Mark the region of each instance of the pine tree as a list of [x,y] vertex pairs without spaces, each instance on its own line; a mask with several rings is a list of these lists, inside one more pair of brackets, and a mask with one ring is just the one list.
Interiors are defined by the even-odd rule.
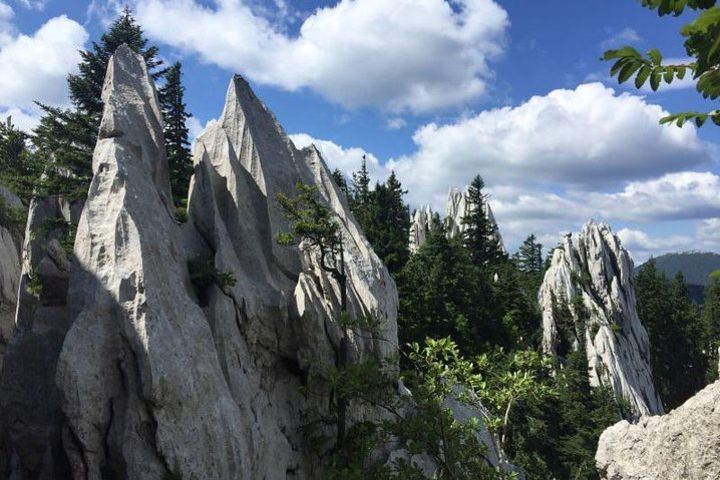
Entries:
[[620,411],[610,388],[604,386],[591,388],[589,381],[587,356],[584,344],[580,342],[579,349],[568,354],[565,364],[558,374],[557,387],[561,392],[557,406],[559,422],[557,436],[558,457],[562,464],[561,474],[557,478],[569,478],[581,480],[595,480],[599,479],[595,466],[594,457],[600,435],[605,429],[620,420]]
[[697,308],[691,300],[687,284],[680,272],[671,283],[657,268],[654,260],[651,259],[639,269],[635,279],[638,310],[639,317],[647,329],[650,341],[652,370],[654,382],[666,410],[677,407],[703,386],[706,361],[703,357],[701,337],[702,329]]
[[450,337],[460,348],[464,355],[475,355],[479,353],[482,345],[497,339],[497,328],[493,327],[490,302],[491,290],[470,260],[468,252],[463,246],[459,238],[448,239],[444,228],[436,215],[433,226],[426,241],[410,259],[398,276],[400,306],[398,322],[401,344],[412,342],[422,343],[426,337],[435,338]]
[[353,199],[353,210],[356,210],[360,212],[370,203],[370,180],[369,173],[367,169],[367,160],[365,155],[363,154],[360,171],[352,173],[352,180],[351,191]]
[[157,79],[163,72],[158,69],[162,62],[157,56],[157,47],[149,47],[141,29],[135,21],[128,8],[121,15],[102,36],[100,43],[93,42],[91,50],[80,52],[82,60],[79,66],[79,73],[68,76],[69,96],[75,108],[68,110],[40,104],[45,113],[37,129],[33,140],[39,155],[47,161],[45,172],[47,176],[43,183],[38,186],[38,195],[61,194],[71,199],[84,198],[92,175],[92,154],[96,141],[103,109],[101,94],[109,59],[120,45],[125,44],[144,57],[153,78]]
[[406,193],[393,171],[384,184],[377,184],[369,193],[369,199],[359,220],[364,233],[378,255],[391,273],[396,274],[405,264],[409,258],[408,233],[410,226],[410,219],[409,206],[405,204],[403,198]]
[[473,180],[468,190],[468,214],[461,220],[465,228],[463,235],[464,244],[468,250],[475,265],[479,267],[497,263],[505,257],[498,240],[497,227],[491,222],[486,213],[487,196],[483,192],[484,182],[481,176],[477,175]]
[[535,235],[533,233],[525,239],[516,256],[516,262],[520,271],[531,274],[539,275],[543,270],[542,244],[538,243]]
[[705,289],[705,300],[702,309],[703,343],[703,349],[708,360],[707,381],[715,381],[718,377],[718,349],[720,346],[720,270],[714,272],[709,276],[708,283]]
[[332,173],[333,179],[340,190],[345,197],[348,202],[350,201],[350,194],[347,181],[345,177],[341,171],[337,167]]
[[186,210],[189,184],[193,171],[193,167],[188,137],[189,133],[186,122],[192,115],[187,112],[184,97],[185,87],[181,84],[182,72],[181,62],[177,62],[167,69],[165,77],[166,84],[159,90],[159,96],[162,106],[164,121],[165,142],[170,173],[171,187],[176,208],[182,211]]
[[0,183],[12,191],[27,205],[31,198],[36,180],[42,175],[42,164],[38,161],[38,157],[31,152],[28,148],[29,135],[15,127],[10,116],[4,122],[0,122]]

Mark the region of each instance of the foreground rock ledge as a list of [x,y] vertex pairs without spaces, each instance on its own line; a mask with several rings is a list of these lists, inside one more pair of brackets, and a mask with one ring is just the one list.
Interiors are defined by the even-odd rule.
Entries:
[[678,480],[682,479],[703,480],[715,480],[720,478],[720,381],[710,385],[673,411],[663,416],[644,417],[635,425],[623,421],[607,429],[600,438],[596,461],[603,480]]

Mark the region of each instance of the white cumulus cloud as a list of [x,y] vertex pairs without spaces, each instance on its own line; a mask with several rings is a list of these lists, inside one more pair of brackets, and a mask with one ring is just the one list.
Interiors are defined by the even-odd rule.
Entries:
[[416,203],[430,203],[438,188],[465,183],[477,173],[481,173],[489,185],[556,184],[599,188],[631,180],[652,178],[665,173],[710,164],[712,159],[707,147],[697,136],[696,128],[688,125],[683,129],[660,126],[657,121],[666,114],[661,107],[647,103],[643,98],[626,93],[620,94],[598,83],[580,85],[575,90],[555,90],[544,96],[537,96],[518,106],[486,111],[448,125],[429,124],[417,130],[413,137],[417,147],[416,153],[389,161],[389,167],[395,169],[414,192],[410,200]]
[[337,4],[316,10],[303,21],[296,36],[288,34],[282,26],[255,11],[247,0],[215,0],[209,4],[193,0],[136,0],[137,18],[151,37],[185,51],[198,54],[202,60],[244,74],[254,81],[293,91],[303,88],[310,88],[329,100],[350,108],[369,105],[396,112],[425,112],[458,105],[483,96],[494,73],[488,62],[502,53],[504,37],[509,23],[507,12],[492,0],[340,0]]
[[620,94],[600,84],[586,84],[572,90],[558,90],[533,98],[518,106],[486,111],[446,125],[428,124],[415,132],[415,152],[379,163],[362,148],[345,148],[331,141],[314,139],[308,135],[294,136],[296,143],[318,145],[331,166],[346,172],[357,170],[363,153],[373,160],[368,162],[375,178],[383,179],[394,169],[409,193],[407,198],[413,207],[429,204],[443,212],[449,187],[466,185],[478,172],[485,178],[493,209],[507,243],[514,249],[529,233],[536,233],[547,246],[555,245],[562,232],[578,230],[588,218],[606,219],[612,224],[655,225],[665,222],[690,221],[706,227],[675,238],[660,239],[633,237],[625,233],[640,257],[651,250],[640,250],[651,245],[658,249],[697,244],[702,231],[709,239],[713,230],[705,222],[720,215],[720,175],[705,169],[716,165],[712,147],[698,139],[697,129],[660,126],[657,121],[666,113],[658,106],[648,103],[644,98],[626,93]]
[[0,110],[22,109],[27,113],[34,111],[33,101],[37,100],[46,103],[57,104],[66,102],[67,95],[65,78],[67,74],[75,70],[80,59],[78,51],[88,39],[88,32],[79,24],[63,15],[49,20],[31,35],[12,32],[6,40],[0,44]]

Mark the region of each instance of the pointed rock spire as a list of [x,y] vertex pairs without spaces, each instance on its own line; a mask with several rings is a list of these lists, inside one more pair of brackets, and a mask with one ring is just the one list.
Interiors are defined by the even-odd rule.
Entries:
[[[554,251],[551,263],[540,289],[539,300],[543,315],[543,348],[548,354],[559,355],[559,345],[569,345],[574,349],[583,341],[587,352],[591,386],[609,385],[616,394],[626,399],[636,416],[663,413],[663,406],[652,381],[648,335],[637,314],[634,286],[632,281],[633,263],[630,256],[608,225],[590,220],[578,235],[566,235],[561,245]],[[564,339],[556,317],[561,305],[567,308],[574,321],[574,334]]]
[[58,364],[57,381],[62,393],[63,406],[72,442],[64,442],[75,478],[101,479],[104,469],[122,467],[126,478],[154,480],[174,471],[186,478],[237,478],[244,454],[236,427],[241,421],[239,408],[233,400],[223,374],[206,316],[192,298],[181,232],[172,214],[161,118],[156,92],[142,57],[122,45],[111,58],[103,91],[105,106],[101,129],[93,160],[93,178],[79,225],[75,249],[79,270],[71,278],[69,298],[77,313],[66,337]]

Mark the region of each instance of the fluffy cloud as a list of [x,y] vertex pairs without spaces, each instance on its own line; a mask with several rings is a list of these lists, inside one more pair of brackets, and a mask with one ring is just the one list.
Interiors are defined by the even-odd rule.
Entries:
[[622,229],[618,233],[625,247],[630,250],[637,264],[644,262],[651,256],[657,256],[665,253],[691,251],[711,251],[720,252],[720,219],[707,219],[696,223],[684,235],[653,236],[639,230],[631,229]]
[[196,53],[205,61],[240,72],[257,82],[292,90],[310,88],[329,100],[347,107],[370,105],[397,112],[405,111],[424,112],[465,103],[483,95],[494,73],[487,62],[502,53],[504,36],[509,23],[507,13],[492,0],[341,0],[336,5],[319,9],[304,20],[297,35],[287,35],[284,27],[257,12],[247,0],[214,0],[211,7],[196,0],[136,0],[137,18],[150,36],[187,52]]
[[45,5],[47,4],[49,0],[18,0],[16,1],[26,8],[40,11],[44,9]]
[[[692,248],[693,243],[710,248],[720,242],[700,241],[701,232],[707,240],[715,233],[720,234],[720,221],[713,223],[709,220],[720,216],[720,176],[710,171],[691,171],[692,167],[716,165],[711,147],[698,139],[696,129],[659,126],[658,119],[665,114],[660,107],[647,103],[642,97],[617,93],[599,84],[588,84],[573,90],[557,90],[516,107],[492,110],[442,126],[431,124],[417,130],[414,136],[417,149],[411,154],[382,163],[369,155],[372,174],[382,180],[393,168],[409,192],[408,199],[413,207],[428,204],[443,211],[449,187],[465,185],[477,172],[485,176],[491,203],[502,232],[512,249],[533,231],[548,246],[555,244],[562,232],[577,230],[590,217],[605,219],[612,223],[650,225],[679,220],[691,221],[705,228],[674,238],[642,237],[627,230],[624,234],[641,259],[649,251],[678,246]],[[359,148],[347,149],[328,141],[314,139],[307,135],[297,135],[296,143],[318,145],[331,166],[349,172],[356,170],[365,151]]]
[[[11,31],[0,44],[0,110],[22,109],[27,113],[33,112],[33,100],[53,104],[66,102],[66,93],[65,76],[76,68],[80,58],[78,51],[88,39],[88,34],[80,24],[63,15],[49,20],[31,35],[21,34]],[[3,15],[2,3],[0,4],[0,23]]]
[[377,157],[361,148],[354,147],[348,148],[342,147],[331,141],[316,139],[305,133],[295,134],[289,136],[297,148],[303,148],[312,144],[316,146],[328,163],[332,169],[339,169],[347,178],[351,178],[352,173],[357,171],[360,167],[364,155],[366,159],[366,166],[372,181],[383,181],[387,174],[387,170],[380,162]]
[[657,121],[666,114],[661,107],[647,103],[643,98],[625,93],[620,94],[598,83],[580,85],[575,90],[555,90],[544,96],[537,96],[518,106],[487,111],[448,125],[429,124],[415,132],[414,139],[418,149],[414,154],[391,161],[389,166],[395,169],[414,192],[412,201],[418,203],[431,202],[435,188],[466,183],[474,174],[481,173],[489,185],[550,184],[577,185],[585,189],[606,187],[630,180],[651,178],[665,173],[710,164],[711,157],[706,146],[697,136],[695,128],[690,126],[680,129],[660,126]]

